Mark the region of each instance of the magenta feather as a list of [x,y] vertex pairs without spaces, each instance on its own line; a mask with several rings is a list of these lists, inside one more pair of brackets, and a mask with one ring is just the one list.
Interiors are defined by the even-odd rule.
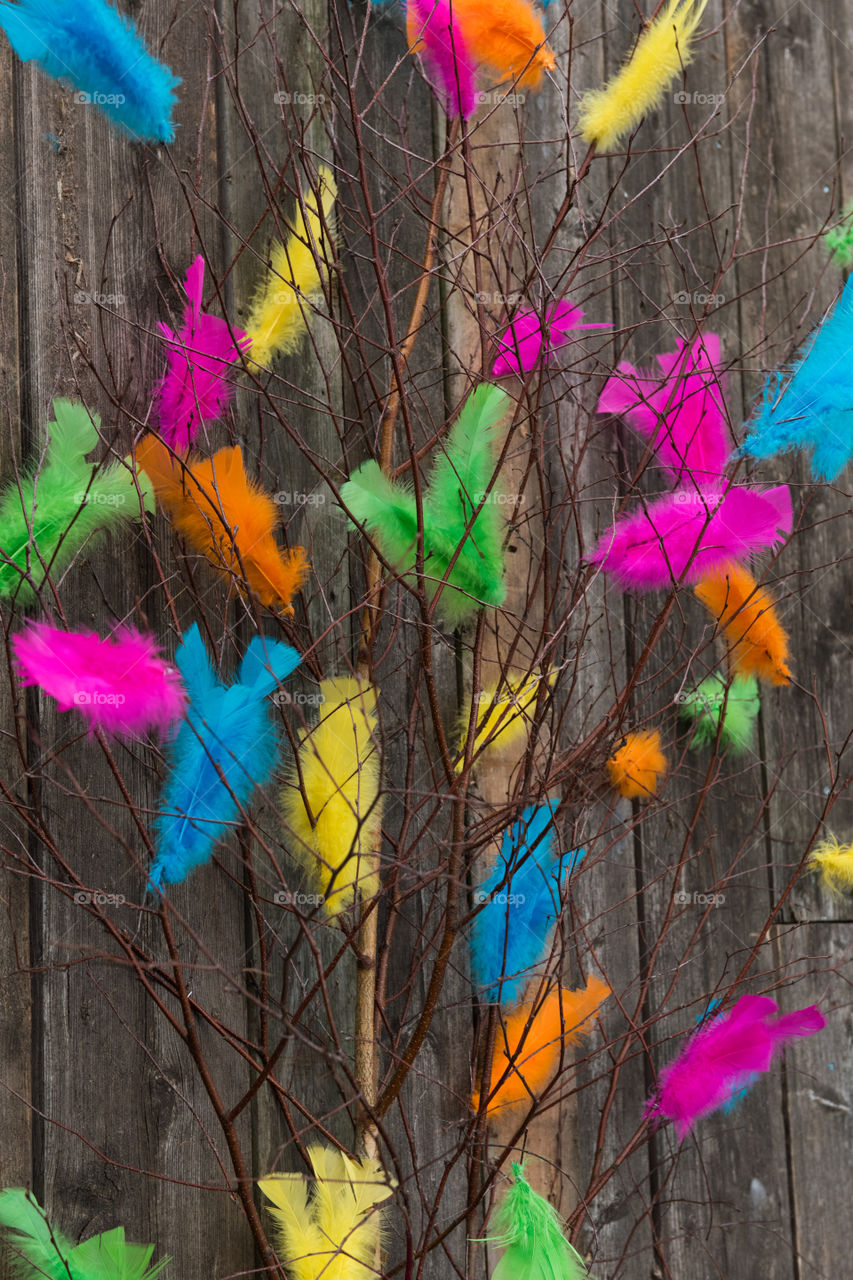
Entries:
[[477,105],[476,82],[476,67],[465,40],[461,24],[455,16],[448,0],[409,0],[411,12],[408,20],[412,33],[418,37],[416,44],[428,76],[448,115],[461,115],[465,120],[472,115]]
[[757,551],[775,547],[790,533],[793,519],[790,492],[786,485],[761,491],[750,487],[709,488],[704,491],[681,489],[647,503],[644,509],[621,518],[603,535],[590,559],[617,578],[623,587],[641,591],[668,587],[679,580],[693,582],[728,561],[740,562]]
[[518,314],[495,342],[498,349],[498,354],[492,367],[492,378],[512,375],[525,377],[540,363],[551,363],[555,353],[573,341],[569,336],[572,331],[608,328],[612,326],[605,323],[583,323],[584,311],[567,300],[562,300],[547,309],[544,320],[536,310],[526,309]]
[[661,463],[678,482],[689,478],[697,486],[713,484],[722,477],[731,451],[722,382],[720,340],[715,334],[697,338],[690,348],[679,340],[676,350],[656,357],[657,371],[640,369],[623,361],[605,384],[598,403],[598,413],[619,416],[654,446]]
[[657,1092],[647,1105],[646,1115],[673,1119],[679,1140],[686,1136],[698,1119],[725,1105],[750,1076],[768,1071],[789,1040],[816,1033],[827,1024],[815,1005],[782,1016],[775,1001],[769,997],[746,995],[740,998],[728,1013],[715,1018],[693,1033],[679,1056],[662,1071]]
[[185,287],[187,300],[180,334],[175,334],[167,324],[158,321],[158,327],[167,345],[167,371],[157,389],[159,429],[165,443],[174,450],[184,452],[195,440],[202,422],[216,420],[222,413],[232,395],[232,388],[227,380],[233,365],[250,343],[248,336],[218,317],[201,310],[204,279],[204,258],[199,254],[187,270]]
[[57,701],[60,712],[75,709],[87,720],[90,732],[100,729],[112,736],[140,737],[152,729],[164,730],[185,713],[185,694],[179,673],[161,658],[156,641],[130,628],[121,628],[105,639],[92,632],[67,632],[44,623],[30,622],[26,630],[13,637],[11,642],[22,685],[37,685]]

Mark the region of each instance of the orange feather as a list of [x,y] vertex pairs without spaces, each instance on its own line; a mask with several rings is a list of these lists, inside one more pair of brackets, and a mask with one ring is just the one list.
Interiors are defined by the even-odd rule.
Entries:
[[667,760],[661,749],[660,733],[656,730],[631,732],[627,735],[622,745],[607,762],[607,766],[612,786],[625,798],[647,797],[656,793],[660,776],[666,772]]
[[[554,53],[547,44],[542,19],[528,0],[452,0],[453,21],[458,20],[462,37],[472,58],[490,69],[501,78],[517,79],[517,87],[535,90],[540,86],[544,71],[554,70],[556,63]],[[410,49],[417,49],[420,26],[416,18],[416,6],[410,4],[407,8],[407,31]]]
[[282,551],[273,535],[280,517],[273,498],[246,475],[240,447],[222,448],[210,458],[191,458],[181,463],[159,439],[147,434],[136,447],[136,460],[152,482],[158,504],[167,512],[177,532],[223,576],[242,580],[256,595],[264,606],[292,614],[291,598],[303,583],[310,567],[303,547]]
[[[509,1108],[531,1103],[555,1078],[559,1070],[562,1045],[572,1046],[592,1032],[595,1012],[611,992],[607,984],[591,975],[584,989],[573,991],[558,986],[551,989],[542,1001],[526,1003],[506,1016],[502,1032],[498,1031],[491,1072],[487,1111],[491,1115]],[[475,1090],[472,1100],[474,1109],[479,1110],[480,1092]]]
[[771,596],[744,567],[730,563],[704,576],[694,588],[696,596],[716,620],[729,645],[729,662],[732,673],[750,674],[776,685],[788,685],[790,681],[788,635],[779,621]]

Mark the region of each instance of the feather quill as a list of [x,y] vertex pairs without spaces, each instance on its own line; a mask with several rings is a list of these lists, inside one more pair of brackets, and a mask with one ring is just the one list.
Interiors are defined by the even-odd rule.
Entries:
[[60,712],[75,709],[84,717],[91,733],[98,729],[115,736],[140,737],[153,728],[162,731],[183,715],[185,700],[179,673],[161,658],[155,639],[128,628],[118,628],[111,637],[103,638],[92,632],[70,632],[32,621],[11,642],[22,685],[37,685],[57,701]]
[[774,685],[786,685],[790,683],[788,636],[780,623],[771,596],[746,569],[734,563],[726,563],[713,572],[702,577],[694,589],[697,597],[715,619],[729,646],[729,666],[733,673],[746,676],[753,675]]
[[175,127],[171,117],[175,102],[174,90],[180,82],[167,66],[152,58],[132,21],[102,0],[5,0],[0,6],[0,22],[16,55],[24,62],[35,61],[44,74],[79,91],[74,100],[96,106],[118,130],[137,142],[172,143]]
[[306,312],[321,300],[329,279],[329,265],[333,257],[336,240],[335,205],[337,189],[333,173],[322,164],[318,168],[319,191],[305,193],[304,209],[297,204],[291,230],[285,243],[275,242],[270,249],[271,265],[253,300],[246,326],[252,360],[259,365],[268,366],[276,354],[290,355],[296,350],[307,331]]
[[554,809],[550,802],[539,806],[525,806],[518,822],[504,833],[499,856],[491,873],[473,892],[473,902],[481,907],[472,923],[470,937],[472,978],[486,1002],[499,1002],[507,1008],[517,1001],[533,969],[546,956],[548,935],[560,912],[560,888],[564,873],[573,871],[585,855],[583,848],[562,854],[555,846]]
[[[489,1115],[503,1114],[510,1109],[528,1104],[554,1080],[559,1069],[563,1046],[574,1045],[591,1033],[598,1008],[611,993],[609,986],[591,974],[584,989],[575,991],[555,986],[540,1000],[521,1005],[503,1019],[503,1031],[498,1034],[492,1065],[486,1109]],[[480,1110],[480,1093],[476,1091],[472,1099],[474,1111]]]
[[[540,684],[544,677],[551,687],[556,677],[551,673],[547,677],[535,672],[511,677],[481,692],[477,699],[477,715],[472,757],[475,764],[480,763],[487,752],[511,750],[527,737],[539,694]],[[460,717],[458,726],[459,754],[455,767],[457,773],[463,771],[470,713],[466,710]]]
[[567,300],[561,300],[546,309],[544,320],[535,309],[525,309],[518,314],[495,341],[498,352],[490,372],[493,378],[508,376],[525,377],[540,364],[552,363],[557,353],[573,341],[569,336],[573,331],[611,328],[607,323],[583,323],[584,311]]
[[538,90],[545,71],[553,71],[556,65],[555,55],[547,43],[541,16],[528,0],[452,0],[454,20],[458,19],[467,46],[473,59],[499,79],[512,79],[520,89]]
[[167,324],[158,321],[158,327],[166,343],[167,355],[167,371],[156,391],[160,434],[171,449],[184,452],[194,441],[202,423],[219,419],[231,397],[232,388],[227,379],[232,367],[249,344],[249,338],[239,330],[231,330],[227,321],[201,311],[204,279],[204,258],[199,254],[187,271],[185,288],[187,300],[180,332],[176,335]]
[[266,697],[299,665],[300,655],[286,644],[259,636],[252,637],[235,680],[229,685],[218,679],[196,623],[192,625],[175,654],[189,697],[187,715],[167,752],[168,771],[154,825],[156,854],[148,877],[155,888],[183,882],[194,868],[208,861],[218,843],[240,822],[254,791],[268,783],[279,755],[278,736],[269,719]]
[[741,559],[756,552],[776,547],[791,531],[793,517],[789,488],[781,486],[765,490],[743,487],[683,489],[648,502],[643,509],[619,518],[602,536],[590,559],[615,576],[620,587],[642,591],[667,588],[682,580],[693,582],[729,561]]
[[660,778],[666,773],[667,761],[662,749],[659,730],[630,732],[606,764],[611,783],[620,795],[626,798],[647,798],[657,793]]
[[35,471],[7,486],[0,497],[0,598],[16,597],[22,604],[32,604],[45,580],[65,571],[85,545],[95,546],[98,536],[155,509],[151,484],[123,462],[110,462],[105,464],[85,462],[85,456],[97,446],[99,418],[77,403],[58,398],[53,404],[54,420],[48,426],[49,438],[46,454]]
[[645,116],[659,107],[668,88],[679,77],[694,55],[693,42],[708,0],[669,0],[662,12],[643,31],[627,61],[603,89],[589,92],[582,98],[578,127],[585,142],[602,150],[611,150],[635,130]]
[[519,1163],[512,1162],[513,1181],[494,1217],[494,1227],[497,1234],[485,1237],[485,1242],[492,1243],[505,1250],[492,1273],[491,1280],[585,1280],[587,1272],[583,1259],[566,1238],[560,1217],[551,1204],[531,1188]]
[[[436,459],[423,499],[424,559],[425,587],[440,616],[452,627],[461,624],[485,604],[499,606],[505,597],[504,521],[496,488],[490,487],[494,471],[494,443],[496,431],[511,402],[505,392],[487,383],[475,388],[453,425],[445,446]],[[387,477],[373,460],[362,465],[341,488],[341,500],[351,517],[375,538],[385,559],[402,574],[413,572],[417,556],[417,515],[415,498],[409,487]]]
[[74,1245],[48,1222],[45,1212],[30,1193],[21,1188],[10,1188],[0,1191],[0,1231],[14,1280],[154,1280],[168,1263],[168,1257],[151,1266],[154,1246],[126,1242],[124,1227],[114,1228]]
[[657,370],[638,369],[626,362],[620,363],[603,388],[597,407],[598,413],[618,416],[653,446],[661,463],[676,482],[687,481],[700,487],[712,485],[722,477],[731,452],[722,384],[720,340],[715,334],[698,337],[691,347],[679,341],[675,351],[657,356]]
[[748,426],[752,429],[741,447],[741,453],[755,458],[766,459],[794,449],[811,450],[811,470],[815,480],[834,481],[846,465],[853,450],[853,383],[849,376],[849,354],[853,341],[853,280],[852,276],[847,282],[839,300],[808,341],[799,359],[788,372],[774,373],[767,382],[759,410]]
[[853,844],[843,844],[830,834],[825,840],[818,843],[810,853],[806,870],[819,875],[821,884],[832,896],[837,897],[853,892]]
[[280,514],[274,500],[259,484],[247,478],[240,447],[223,448],[209,458],[197,457],[184,462],[173,457],[165,445],[149,433],[136,445],[136,461],[151,480],[157,501],[169,516],[175,528],[194,550],[205,556],[219,574],[230,581],[235,579],[253,591],[263,605],[292,615],[292,597],[305,581],[309,568],[306,551],[301,546],[282,551],[274,537]]
[[315,1145],[307,1148],[314,1175],[312,1195],[304,1178],[296,1174],[276,1174],[260,1180],[259,1188],[272,1204],[271,1213],[277,1229],[277,1250],[289,1276],[296,1280],[374,1280],[376,1258],[381,1239],[382,1211],[379,1207],[392,1193],[395,1184],[384,1172],[378,1161],[372,1159],[354,1160],[339,1151]]
[[317,724],[302,736],[297,761],[290,767],[288,782],[282,793],[282,810],[293,856],[302,864],[318,894],[325,914],[331,918],[354,908],[359,897],[367,900],[378,892],[378,855],[381,838],[380,758],[376,743],[376,690],[351,677],[338,677],[323,681],[320,686],[320,716]]
[[664,1117],[673,1120],[679,1140],[683,1140],[698,1120],[724,1105],[744,1086],[751,1075],[767,1072],[790,1040],[816,1033],[827,1024],[815,1005],[787,1014],[781,1014],[775,1001],[768,997],[743,995],[730,1011],[715,1018],[693,1033],[675,1060],[662,1070],[657,1091],[647,1105],[646,1114],[654,1118]]
[[760,703],[757,680],[750,675],[727,681],[717,672],[701,682],[693,691],[680,695],[679,717],[693,725],[693,735],[689,748],[695,751],[707,746],[712,746],[719,740],[720,749],[730,748],[736,755],[745,752],[752,746]]
[[410,51],[420,53],[430,80],[448,115],[469,118],[477,107],[476,70],[460,24],[456,17],[456,7],[452,0],[409,0],[407,7],[407,32]]

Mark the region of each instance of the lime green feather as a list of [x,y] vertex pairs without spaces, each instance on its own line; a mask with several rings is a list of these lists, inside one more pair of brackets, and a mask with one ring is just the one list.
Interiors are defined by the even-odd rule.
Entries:
[[506,1249],[492,1273],[492,1280],[585,1280],[587,1272],[583,1259],[566,1238],[560,1218],[553,1206],[530,1187],[519,1164],[512,1163],[514,1182],[506,1194],[496,1214],[495,1224],[498,1234],[486,1239]]
[[752,746],[760,703],[757,681],[754,676],[735,678],[727,688],[727,682],[720,674],[716,673],[701,682],[693,692],[681,695],[680,717],[694,726],[694,733],[690,745],[692,751],[716,743],[721,719],[723,724],[719,736],[720,746],[740,754]]
[[49,1224],[43,1211],[31,1194],[18,1187],[0,1191],[0,1230],[16,1280],[153,1280],[167,1263],[166,1259],[153,1266],[149,1266],[155,1246],[126,1242],[123,1227],[114,1228],[74,1246]]
[[[511,402],[505,392],[494,386],[484,383],[472,393],[459,415],[434,466],[423,498],[424,572],[429,599],[441,589],[438,613],[452,627],[468,619],[484,604],[499,606],[505,598],[503,537],[505,508],[497,485],[490,488],[495,468],[495,433]],[[412,489],[386,477],[374,461],[361,466],[341,489],[341,500],[354,519],[375,538],[385,559],[401,573],[410,573],[415,566],[417,541],[417,508]]]
[[833,263],[841,269],[847,271],[853,270],[853,208],[849,208],[838,225],[826,232],[824,238],[826,248]]
[[53,578],[68,566],[86,543],[107,529],[140,517],[140,494],[144,511],[154,511],[153,489],[146,476],[140,472],[137,485],[132,468],[121,462],[110,462],[103,465],[84,461],[97,444],[99,419],[91,417],[83,405],[66,400],[56,400],[53,406],[55,421],[49,424],[49,441],[46,454],[34,472],[9,484],[0,496],[0,599],[15,596],[24,604],[32,603],[49,572]]

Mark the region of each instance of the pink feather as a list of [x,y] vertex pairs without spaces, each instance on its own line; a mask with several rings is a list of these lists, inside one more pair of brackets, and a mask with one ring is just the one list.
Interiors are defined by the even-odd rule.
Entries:
[[452,9],[451,0],[410,0],[411,12],[409,19],[410,32],[418,37],[417,46],[429,77],[437,94],[442,99],[447,115],[461,115],[465,120],[472,115],[477,105],[476,82],[476,66],[464,38],[461,24]]
[[597,412],[620,417],[654,446],[662,464],[678,482],[690,478],[698,486],[712,484],[722,477],[731,452],[722,383],[720,340],[715,334],[697,338],[691,348],[678,341],[676,351],[657,356],[658,371],[638,369],[626,362],[621,363],[602,389]]
[[793,518],[789,488],[781,486],[763,491],[745,486],[692,491],[681,489],[647,503],[644,509],[621,518],[602,536],[590,559],[615,576],[624,588],[642,591],[669,587],[675,581],[693,582],[727,561],[741,561],[758,551],[775,547],[790,533]]
[[519,313],[495,342],[498,349],[498,354],[492,367],[491,376],[495,378],[511,375],[523,377],[530,373],[540,362],[549,363],[557,352],[573,340],[568,336],[572,331],[611,328],[607,323],[583,323],[584,310],[563,299],[546,310],[544,322],[537,311],[529,308]]
[[250,338],[237,328],[230,330],[225,320],[203,312],[201,308],[204,279],[204,258],[199,254],[188,269],[185,286],[187,299],[181,331],[177,336],[166,323],[157,322],[167,346],[167,371],[157,390],[159,428],[164,441],[175,451],[184,452],[195,440],[202,422],[215,420],[221,415],[233,392],[227,378],[241,351],[250,345]]
[[816,1033],[827,1024],[815,1005],[780,1016],[776,1002],[768,997],[745,995],[740,998],[728,1013],[715,1018],[693,1034],[677,1058],[662,1071],[657,1092],[647,1105],[646,1115],[673,1119],[679,1140],[683,1139],[699,1119],[725,1104],[751,1075],[768,1071],[789,1040]]
[[93,632],[67,632],[42,623],[31,622],[25,631],[13,637],[11,642],[22,685],[37,685],[57,701],[60,712],[76,708],[88,722],[90,732],[100,729],[112,736],[140,737],[153,727],[162,731],[185,713],[185,695],[180,673],[161,658],[155,639],[123,627],[104,640]]

